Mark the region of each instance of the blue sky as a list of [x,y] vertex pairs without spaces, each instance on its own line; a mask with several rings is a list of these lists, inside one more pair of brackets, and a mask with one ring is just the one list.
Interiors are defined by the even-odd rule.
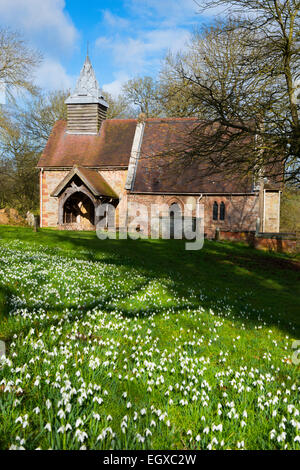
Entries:
[[101,87],[116,95],[125,81],[137,75],[155,75],[159,69],[161,61],[169,49],[174,52],[184,49],[193,29],[210,20],[212,15],[199,15],[196,3],[192,0],[117,0],[111,1],[93,0],[0,0],[0,25],[20,30],[28,42],[42,52],[44,59],[36,74],[36,83],[43,88],[49,89],[72,88],[80,71],[85,57],[87,42],[89,42],[90,55]]

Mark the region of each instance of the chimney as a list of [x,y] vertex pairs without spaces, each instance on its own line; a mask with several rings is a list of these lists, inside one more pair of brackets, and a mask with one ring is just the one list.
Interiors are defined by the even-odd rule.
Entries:
[[67,125],[67,134],[79,134],[96,135],[98,134],[102,123],[106,118],[109,105],[105,101],[98,84],[97,79],[88,55],[87,56],[82,69],[73,94],[66,100],[68,120]]

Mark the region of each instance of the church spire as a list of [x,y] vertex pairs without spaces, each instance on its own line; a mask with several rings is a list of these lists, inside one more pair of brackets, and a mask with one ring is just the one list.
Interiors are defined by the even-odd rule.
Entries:
[[102,95],[95,73],[89,57],[88,52],[74,91],[68,99],[67,98],[66,104],[87,103],[98,103],[102,104],[107,107],[109,106],[105,101]]
[[93,68],[87,51],[87,55],[75,88],[74,91],[66,101],[68,109],[68,132],[75,134],[97,134],[100,128],[102,121],[106,118],[107,110],[109,106],[105,100],[102,94]]

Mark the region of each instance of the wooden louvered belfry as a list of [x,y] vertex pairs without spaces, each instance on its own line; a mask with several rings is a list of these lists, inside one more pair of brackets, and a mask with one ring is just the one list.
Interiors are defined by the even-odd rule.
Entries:
[[89,57],[87,56],[79,77],[76,87],[73,93],[66,101],[68,116],[67,132],[70,134],[88,134],[97,135],[100,129],[102,122],[106,119],[108,107],[109,107],[103,97],[97,81],[96,76]]

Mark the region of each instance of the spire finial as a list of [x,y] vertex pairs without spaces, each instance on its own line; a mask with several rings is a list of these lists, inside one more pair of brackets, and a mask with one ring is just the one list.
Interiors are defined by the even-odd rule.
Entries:
[[75,88],[71,96],[66,100],[66,104],[73,104],[78,102],[87,104],[94,103],[98,103],[108,108],[108,105],[105,101],[101,93],[97,79],[89,57],[89,42],[87,42],[87,55]]

